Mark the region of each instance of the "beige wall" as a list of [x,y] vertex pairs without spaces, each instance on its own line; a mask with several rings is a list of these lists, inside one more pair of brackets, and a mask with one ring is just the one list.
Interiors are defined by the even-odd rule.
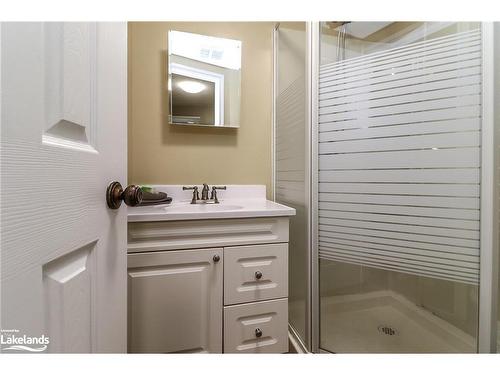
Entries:
[[[129,99],[128,120],[128,182],[138,184],[200,184],[204,182],[211,184],[266,184],[269,198],[271,192],[272,76],[272,31],[274,23],[260,23],[244,22],[240,23],[180,22],[131,22],[128,26],[129,54],[128,95]],[[239,129],[229,129],[173,126],[168,124],[168,94],[166,82],[167,32],[171,29],[242,40],[242,85],[241,124]]]

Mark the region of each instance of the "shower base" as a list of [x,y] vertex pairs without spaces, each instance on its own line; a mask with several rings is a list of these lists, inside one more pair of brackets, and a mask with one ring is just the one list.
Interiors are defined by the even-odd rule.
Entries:
[[476,346],[474,338],[431,313],[417,306],[402,296],[391,291],[379,291],[363,294],[328,297],[321,298],[321,338],[320,347],[325,350],[338,353],[461,353],[476,352]]

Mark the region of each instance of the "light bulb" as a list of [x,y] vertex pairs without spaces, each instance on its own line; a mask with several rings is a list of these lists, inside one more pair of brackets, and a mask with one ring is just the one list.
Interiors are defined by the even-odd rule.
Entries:
[[193,81],[182,81],[178,83],[178,86],[184,91],[188,93],[192,93],[193,94],[198,93],[202,91],[206,88],[205,85],[199,82]]

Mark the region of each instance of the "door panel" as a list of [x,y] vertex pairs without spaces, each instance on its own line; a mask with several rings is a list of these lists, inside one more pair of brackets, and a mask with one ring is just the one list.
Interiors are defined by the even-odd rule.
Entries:
[[111,210],[107,208],[105,198],[106,185],[112,180],[126,181],[126,23],[1,23],[1,157],[2,161],[1,210],[2,227],[1,232],[2,257],[1,270],[2,313],[1,328],[18,330],[19,335],[48,336],[50,341],[45,351],[56,352],[126,352],[126,208]]
[[65,145],[69,147],[86,149],[90,151],[96,151],[96,121],[97,97],[96,93],[97,75],[96,59],[97,49],[97,25],[93,23],[45,23],[43,27],[44,39],[43,56],[44,68],[43,74],[44,82],[45,112],[43,142],[48,144]]
[[[94,319],[92,315],[92,307],[95,303],[95,289],[94,285],[95,275],[95,242],[48,263],[43,266],[43,281],[45,314],[46,318],[46,327],[52,341],[51,352],[71,352],[88,353],[92,351],[92,323]],[[74,324],[76,320],[79,324]]]

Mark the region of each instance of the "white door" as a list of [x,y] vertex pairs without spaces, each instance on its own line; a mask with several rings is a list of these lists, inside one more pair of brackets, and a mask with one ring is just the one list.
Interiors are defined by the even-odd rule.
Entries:
[[[125,23],[1,23],[1,324],[3,341],[10,337],[43,337],[37,344],[22,342],[1,345],[3,353],[24,350],[58,352],[126,352],[126,206],[116,210],[107,209],[105,194],[107,184],[113,179],[126,184],[127,35]],[[45,349],[45,337],[50,341]]]

